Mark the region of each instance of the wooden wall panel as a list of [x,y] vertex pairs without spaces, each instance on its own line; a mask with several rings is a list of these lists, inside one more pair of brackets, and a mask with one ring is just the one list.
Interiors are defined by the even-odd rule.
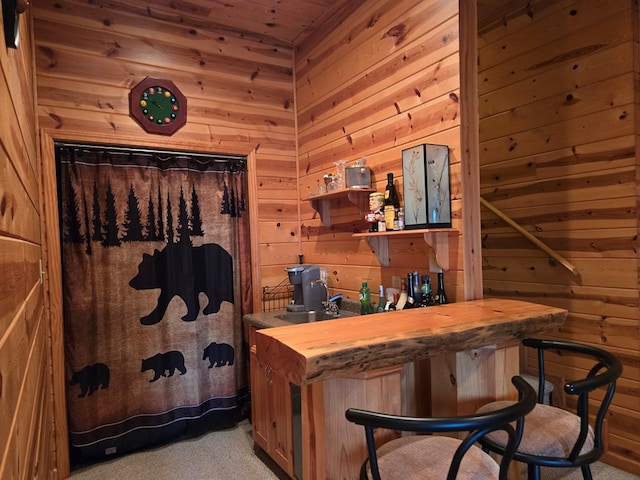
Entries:
[[[224,31],[207,31],[193,19],[176,22],[159,15],[140,21],[140,12],[132,8],[105,8],[72,0],[63,2],[43,1],[34,10],[36,37],[36,66],[38,74],[38,102],[40,127],[51,134],[51,138],[104,143],[106,137],[110,143],[186,150],[246,154],[256,150],[258,216],[261,221],[297,219],[297,208],[272,205],[271,199],[296,201],[295,139],[292,48],[282,44],[269,45],[254,38]],[[187,125],[169,138],[146,134],[129,115],[128,93],[145,75],[171,79],[187,97],[189,108]],[[298,237],[289,239],[289,250],[298,251]]]
[[[324,172],[334,170],[334,161],[367,158],[377,190],[384,190],[387,171],[395,174],[401,195],[400,150],[421,143],[446,143],[451,149],[454,226],[461,232],[451,255],[452,270],[446,274],[448,295],[463,298],[462,204],[461,163],[470,150],[461,148],[460,98],[469,90],[461,86],[459,4],[445,0],[347,1],[302,38],[295,48],[265,32],[239,36],[226,27],[207,31],[203,18],[218,13],[206,0],[194,0],[192,9],[157,7],[153,16],[126,1],[88,3],[83,0],[42,0],[30,7],[34,17],[18,51],[1,49],[0,104],[9,106],[7,122],[0,122],[0,194],[7,208],[0,217],[0,246],[21,245],[19,249],[0,250],[0,275],[20,281],[0,295],[0,303],[16,313],[0,317],[0,374],[11,360],[26,366],[15,380],[24,392],[41,391],[42,359],[30,353],[50,334],[53,350],[61,351],[62,336],[55,212],[46,214],[44,261],[52,297],[44,297],[54,329],[50,333],[36,307],[44,294],[38,283],[40,232],[40,194],[50,210],[55,204],[52,143],[56,139],[143,146],[252,155],[255,159],[255,214],[258,218],[258,284],[275,286],[285,278],[284,268],[304,253],[304,261],[328,267],[331,289],[355,298],[362,280],[390,285],[391,277],[428,269],[429,248],[420,236],[390,239],[390,267],[381,268],[366,241],[350,235],[367,227],[356,207],[337,200],[332,207],[333,224],[325,227],[307,199]],[[530,0],[524,10],[521,2],[479,0],[480,115],[482,193],[589,273],[578,279],[549,265],[546,258],[516,237],[498,220],[484,211],[485,293],[556,304],[572,311],[562,335],[588,342],[610,345],[628,366],[614,407],[609,440],[611,462],[626,469],[637,468],[639,444],[626,427],[638,421],[631,394],[637,392],[638,324],[637,195],[633,183],[639,141],[638,94],[631,89],[640,64],[631,45],[638,39],[637,7],[632,0]],[[29,417],[28,436],[19,446],[11,430],[8,444],[0,446],[0,476],[39,478],[67,476],[66,446],[62,362],[53,358],[54,390],[17,409],[0,394],[0,405],[11,418],[8,429],[17,429],[17,416]],[[172,79],[190,100],[189,123],[171,138],[145,134],[128,115],[128,90],[147,75]],[[9,334],[18,335],[12,344],[29,346],[10,359],[5,340]],[[57,466],[48,464],[51,439],[57,439]],[[39,127],[42,139],[42,178],[35,135]],[[294,24],[300,17],[284,8],[279,17]],[[25,445],[39,451],[26,458],[19,452]],[[56,403],[54,429],[47,404]],[[281,25],[280,32],[292,37],[294,30]],[[314,8],[326,9],[325,0],[316,0]],[[38,90],[33,92],[35,60]],[[28,464],[40,460],[37,473]],[[625,261],[636,270],[624,271]]]
[[[176,150],[249,155],[254,160],[250,214],[257,227],[257,237],[251,240],[256,252],[256,270],[254,274],[255,310],[261,310],[260,294],[262,285],[271,285],[275,278],[283,276],[285,266],[296,262],[299,249],[297,177],[292,46],[267,35],[234,33],[228,28],[208,29],[200,15],[210,11],[203,3],[200,14],[176,9],[170,15],[160,7],[152,15],[124,1],[107,5],[74,0],[44,0],[32,6],[35,31],[34,55],[37,75],[38,123],[42,133],[43,171],[47,187],[42,198],[55,196],[55,174],[52,142],[56,140],[134,146]],[[146,134],[129,115],[129,90],[147,76],[171,79],[187,98],[189,108],[186,125],[172,136]],[[54,296],[49,299],[51,308],[53,360],[57,426],[55,432],[60,479],[68,474],[64,388],[62,313],[59,298],[59,277],[53,269],[50,288]],[[58,233],[55,211],[47,213],[47,268],[55,267],[60,260],[55,237]],[[281,234],[280,225],[286,225],[287,234]]]
[[0,102],[4,108],[0,125],[0,286],[0,413],[0,478],[46,480],[52,478],[55,466],[52,462],[52,444],[50,435],[53,424],[53,411],[50,400],[52,390],[47,345],[49,329],[44,317],[44,293],[40,280],[41,241],[39,196],[40,192],[40,172],[38,166],[37,122],[35,111],[35,73],[33,62],[32,22],[29,11],[20,17],[20,41],[18,49],[0,48]]
[[[305,199],[317,192],[324,173],[335,171],[335,161],[344,160],[349,165],[363,157],[372,171],[374,186],[379,192],[385,189],[387,172],[393,172],[402,202],[401,150],[423,143],[442,143],[450,146],[454,226],[460,229],[460,95],[460,80],[458,30],[458,6],[457,2],[403,0],[395,2],[385,1],[366,2],[335,28],[327,32],[321,42],[304,43],[296,49],[296,89],[298,114],[302,249],[305,261],[327,267],[329,285],[332,291],[357,300],[361,281],[368,281],[377,302],[377,285],[391,286],[392,276],[406,277],[408,272],[429,273],[429,248],[421,235],[389,240],[390,262],[388,267],[381,267],[374,253],[364,239],[351,237],[352,233],[365,231],[369,228],[360,210],[346,199],[331,200],[331,226],[323,225],[318,214]],[[453,271],[445,275],[449,296],[456,298],[456,283],[462,279]],[[456,269],[462,269],[461,263],[455,262]]]
[[[570,0],[530,2],[529,12],[513,12],[504,22],[506,5],[499,0],[483,1],[479,39],[479,88],[481,183],[481,195],[577,267],[578,276],[550,262],[549,257],[487,210],[483,210],[482,226],[484,295],[525,299],[569,309],[568,321],[554,337],[604,347],[620,357],[625,366],[607,422],[609,451],[604,461],[634,473],[640,471],[637,435],[627,427],[640,421],[638,362],[640,354],[640,327],[638,285],[638,103],[637,78],[639,65],[634,55],[639,34],[637,2],[626,0],[598,1]],[[548,371],[554,376],[572,378],[585,372],[583,366],[568,364],[564,358],[552,363]]]

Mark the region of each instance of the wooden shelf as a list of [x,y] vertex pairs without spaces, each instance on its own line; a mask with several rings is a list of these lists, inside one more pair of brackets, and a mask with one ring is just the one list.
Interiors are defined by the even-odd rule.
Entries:
[[434,229],[407,229],[399,231],[375,232],[354,233],[352,237],[360,237],[364,238],[377,255],[379,263],[384,266],[389,266],[388,238],[394,236],[413,236],[422,235],[426,243],[431,247],[432,255],[430,255],[430,271],[435,272],[441,271],[449,269],[449,236],[453,234],[457,235],[459,231],[449,228],[438,228]]
[[[458,231],[450,228],[435,228],[433,229],[407,229],[399,231],[373,232],[355,233],[352,237],[363,237],[377,255],[379,263],[383,266],[389,266],[388,236],[415,236],[422,235],[425,241],[431,248],[430,259],[430,271],[437,272],[449,269],[449,235],[458,235]],[[369,210],[369,194],[377,190],[371,188],[348,188],[308,197],[304,200],[311,202],[311,206],[319,213],[321,221],[324,226],[331,226],[331,201],[345,198],[358,207],[361,219]]]
[[326,193],[308,197],[304,200],[311,202],[311,206],[319,213],[323,226],[331,226],[330,201],[345,198],[358,207],[361,217],[364,217],[365,213],[369,211],[369,194],[376,190],[372,188],[344,188],[346,189],[337,190]]

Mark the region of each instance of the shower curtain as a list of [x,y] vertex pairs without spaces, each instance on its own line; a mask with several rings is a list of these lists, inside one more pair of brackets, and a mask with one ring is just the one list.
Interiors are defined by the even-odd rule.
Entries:
[[122,453],[182,435],[199,419],[198,428],[228,428],[242,418],[247,387],[241,324],[242,313],[250,310],[250,281],[248,226],[245,205],[245,160],[238,158],[57,144],[63,273],[63,300],[69,434],[72,454],[87,459]]

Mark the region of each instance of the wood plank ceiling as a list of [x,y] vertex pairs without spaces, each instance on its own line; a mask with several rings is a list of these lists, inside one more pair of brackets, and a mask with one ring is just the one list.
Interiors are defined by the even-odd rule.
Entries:
[[[342,18],[359,5],[371,0],[92,0],[106,8],[112,8],[146,17],[151,17],[180,23],[191,27],[196,30],[201,29],[212,31],[229,31],[257,37],[270,44],[299,45],[308,36],[314,33],[321,38],[317,29],[332,17]],[[484,24],[506,21],[510,16],[528,8],[530,1],[518,0],[478,0],[478,17],[481,28]],[[550,0],[534,0],[539,4]]]
[[310,33],[325,20],[340,12],[344,6],[351,8],[353,3],[359,4],[365,0],[96,0],[92,3],[103,4],[104,8],[115,9],[142,16],[176,22],[196,29],[238,32],[260,38],[267,43],[290,45],[297,45],[303,37]]

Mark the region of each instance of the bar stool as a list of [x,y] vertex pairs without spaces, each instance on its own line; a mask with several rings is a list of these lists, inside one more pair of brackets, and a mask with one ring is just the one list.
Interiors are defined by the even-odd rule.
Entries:
[[[525,416],[522,438],[513,459],[528,464],[528,480],[540,480],[540,466],[551,467],[580,467],[584,480],[592,480],[590,465],[604,454],[603,431],[603,421],[614,394],[616,381],[622,373],[622,364],[614,355],[596,347],[568,342],[531,339],[526,339],[522,342],[526,347],[537,349],[539,374],[538,402],[533,410]],[[544,404],[545,366],[545,352],[554,353],[562,357],[577,356],[589,359],[588,373],[585,378],[565,383],[564,390],[568,395],[576,396],[576,408],[572,411]],[[494,432],[479,440],[485,450],[501,454],[507,451],[509,446],[507,439],[502,432]],[[589,394],[599,388],[606,388],[603,398],[598,402],[595,398],[590,401],[598,407],[593,425],[590,424],[589,406]],[[475,413],[484,414],[504,408],[513,402],[497,401],[483,406]]]
[[[532,386],[517,375],[511,380],[519,392],[519,400],[499,409],[482,414],[455,417],[421,418],[392,415],[350,408],[346,412],[346,418],[353,423],[364,426],[369,456],[362,465],[360,472],[360,480],[403,479],[455,479],[480,480],[493,479],[506,480],[510,461],[517,447],[518,436],[512,422],[521,423],[523,417],[535,407],[536,395]],[[475,444],[481,437],[498,430],[508,439],[506,448],[500,464]],[[463,439],[439,435],[412,435],[393,439],[376,449],[374,432],[376,428],[422,433],[469,432]]]

